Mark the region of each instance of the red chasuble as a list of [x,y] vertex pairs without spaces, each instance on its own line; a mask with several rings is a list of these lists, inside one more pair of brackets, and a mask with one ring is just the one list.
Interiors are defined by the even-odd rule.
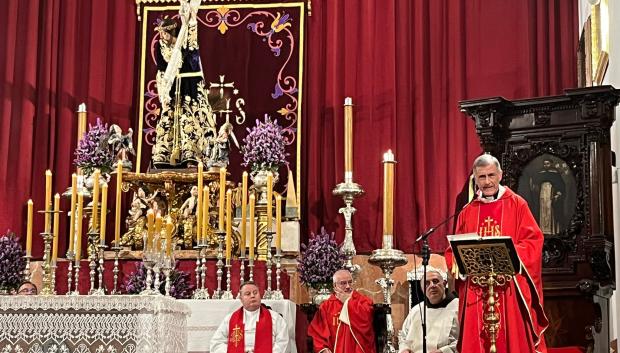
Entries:
[[353,290],[351,297],[348,301],[348,314],[351,325],[347,325],[339,319],[343,304],[336,296],[332,294],[329,299],[321,304],[317,313],[309,326],[308,333],[313,339],[314,351],[317,353],[325,349],[329,349],[334,353],[375,353],[375,337],[372,325],[373,319],[373,308],[372,301],[368,298]]
[[[261,305],[260,309],[259,318],[256,325],[254,352],[259,353],[271,353],[273,345],[272,326],[272,318],[268,309]],[[229,335],[227,347],[227,353],[245,353],[245,331],[243,319],[243,308],[240,308],[232,314],[229,323]]]
[[[465,207],[459,215],[456,234],[475,233],[484,236],[492,236],[503,235],[512,237],[522,266],[519,272],[511,282],[498,293],[498,310],[500,314],[500,326],[496,344],[498,353],[508,353],[547,352],[543,334],[548,325],[548,321],[544,313],[541,278],[543,235],[529,209],[526,201],[507,187],[505,192],[497,201],[486,203],[476,199]],[[461,325],[460,335],[457,348],[459,352],[476,353],[488,352],[490,346],[488,334],[483,327],[483,316],[486,304],[482,289],[474,284],[468,278],[464,280],[458,279],[456,283],[459,295],[459,321]],[[453,268],[454,260],[452,249],[448,248],[445,255],[448,268]]]

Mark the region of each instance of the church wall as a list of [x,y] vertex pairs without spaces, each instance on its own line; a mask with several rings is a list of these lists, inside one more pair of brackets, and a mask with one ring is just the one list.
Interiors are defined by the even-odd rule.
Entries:
[[[620,189],[619,185],[620,168],[618,168],[618,157],[620,153],[620,128],[618,121],[620,114],[620,107],[616,107],[616,121],[611,130],[611,137],[612,149],[616,154],[616,166],[614,167],[613,180],[614,221],[615,255],[615,266],[616,284],[620,283],[620,249]],[[609,1],[610,23],[610,52],[609,65],[604,82],[617,88],[620,86],[620,5],[617,1]],[[611,321],[611,339],[613,340],[618,338],[620,311],[620,296],[616,290],[611,299],[610,311]]]

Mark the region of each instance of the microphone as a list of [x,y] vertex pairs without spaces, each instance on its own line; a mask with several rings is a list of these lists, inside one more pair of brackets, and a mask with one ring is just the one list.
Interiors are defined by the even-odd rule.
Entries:
[[425,240],[440,227],[445,224],[458,215],[461,211],[475,200],[478,198],[473,196],[472,200],[471,200],[467,203],[459,210],[445,219],[440,223],[430,228],[425,232],[418,237],[415,241],[415,243]]
[[427,239],[430,235],[436,231],[436,229],[440,227],[445,224],[456,216],[460,213],[460,209],[459,211],[453,214],[447,218],[437,225],[430,228],[425,232],[418,237],[415,241],[416,243],[423,240]]

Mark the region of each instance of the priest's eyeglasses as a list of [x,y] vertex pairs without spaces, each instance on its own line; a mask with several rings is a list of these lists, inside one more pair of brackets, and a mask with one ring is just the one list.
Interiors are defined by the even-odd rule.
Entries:
[[354,282],[353,280],[342,280],[344,281],[339,281],[335,283],[335,284],[339,286],[344,287],[348,285],[348,286],[352,286]]

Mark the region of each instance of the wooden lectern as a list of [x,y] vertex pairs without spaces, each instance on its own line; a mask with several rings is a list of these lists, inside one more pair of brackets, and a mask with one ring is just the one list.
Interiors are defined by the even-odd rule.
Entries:
[[521,265],[511,237],[506,236],[481,237],[476,234],[461,234],[448,236],[460,274],[471,278],[472,283],[484,289],[484,296],[487,300],[487,305],[484,314],[484,327],[488,334],[491,344],[489,348],[489,353],[495,353],[497,334],[499,329],[500,315],[496,308],[496,290],[505,287],[512,279],[515,274],[519,272]]

